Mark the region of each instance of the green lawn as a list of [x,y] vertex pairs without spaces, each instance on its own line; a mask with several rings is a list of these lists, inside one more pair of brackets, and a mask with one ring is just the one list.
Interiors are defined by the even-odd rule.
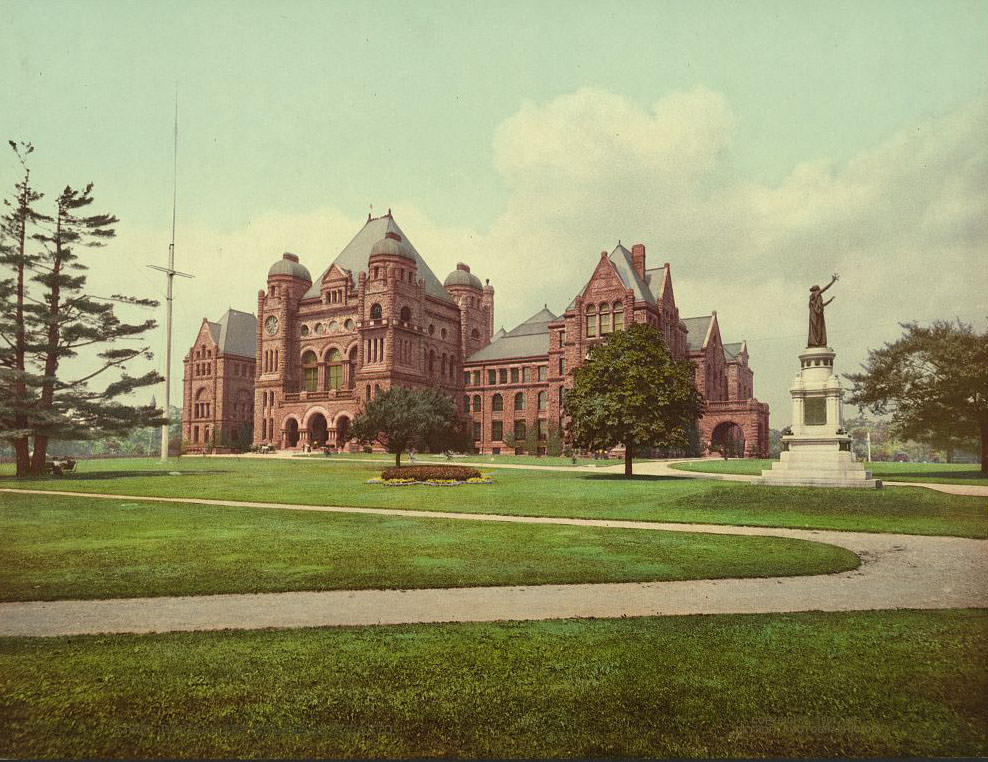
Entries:
[[[443,454],[415,453],[415,463],[444,463],[495,464],[513,464],[529,466],[551,466],[556,467],[591,466],[595,467],[622,466],[623,459],[599,459],[578,457],[575,464],[571,458],[559,456],[536,456],[506,454],[492,455],[470,455],[458,456],[448,459]],[[367,462],[394,463],[394,455],[379,453],[348,453],[326,456],[321,453],[309,454],[301,454],[295,457],[327,459],[358,460]],[[403,466],[410,464],[409,458],[403,454],[401,461]],[[644,459],[636,459],[635,463],[651,461]]]
[[171,634],[138,636],[0,639],[0,755],[16,757],[476,757],[983,756],[988,753],[988,631],[985,611],[754,615]]
[[3,495],[0,507],[0,600],[39,600],[307,590],[434,587],[634,581],[816,574],[855,569],[860,561],[852,552],[831,545],[779,538],[373,516],[43,496]]
[[[978,464],[949,464],[882,462],[863,463],[866,470],[870,470],[875,478],[890,481],[963,484],[984,486],[988,485],[988,478],[982,477]],[[673,464],[673,468],[696,472],[753,475],[760,475],[763,470],[769,469],[774,461],[770,459],[710,459],[701,461]]]
[[982,497],[953,496],[912,487],[875,490],[763,487],[725,482],[655,477],[624,478],[619,475],[569,471],[534,471],[515,469],[491,469],[494,485],[445,488],[418,486],[396,488],[364,483],[380,472],[381,464],[335,460],[331,458],[278,460],[259,457],[204,458],[192,456],[175,459],[164,465],[152,459],[81,461],[76,474],[62,478],[16,480],[9,476],[12,467],[4,465],[0,487],[38,487],[59,490],[278,502],[569,517],[629,519],[814,528],[988,537],[988,501]]

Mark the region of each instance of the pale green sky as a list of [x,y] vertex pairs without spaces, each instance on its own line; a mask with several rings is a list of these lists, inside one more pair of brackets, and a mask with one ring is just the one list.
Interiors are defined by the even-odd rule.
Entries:
[[[954,315],[982,320],[984,271],[986,173],[984,104],[988,87],[988,2],[578,2],[69,2],[0,0],[1,137],[33,141],[35,179],[52,196],[63,184],[95,181],[98,205],[122,218],[119,248],[93,274],[127,275],[132,290],[160,287],[142,263],[163,260],[170,216],[172,107],[177,83],[180,106],[178,267],[196,271],[196,283],[181,285],[175,354],[181,356],[203,314],[215,319],[228,304],[253,311],[266,265],[287,248],[318,272],[355,232],[372,201],[380,212],[388,206],[440,277],[463,255],[499,289],[497,322],[511,327],[547,302],[558,312],[590,273],[595,255],[618,239],[646,241],[652,264],[670,260],[684,316],[719,310],[727,340],[748,336],[768,341],[751,347],[758,395],[773,404],[773,425],[784,425],[789,366],[802,334],[804,287],[842,266],[842,299],[847,359],[858,362],[902,320]],[[905,269],[935,260],[963,271],[957,281],[888,302],[874,298],[883,270],[895,260]],[[787,319],[772,327],[750,303],[777,304]],[[15,165],[6,154],[0,161],[1,187],[12,187]]]

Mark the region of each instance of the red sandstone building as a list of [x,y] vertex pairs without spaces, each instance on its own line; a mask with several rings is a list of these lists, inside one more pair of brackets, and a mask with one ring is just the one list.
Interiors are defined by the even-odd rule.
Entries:
[[[441,283],[389,215],[371,219],[315,281],[296,256],[287,253],[268,270],[267,289],[259,292],[255,339],[256,361],[253,378],[253,442],[283,448],[345,445],[351,421],[366,400],[389,387],[438,388],[457,400],[472,429],[475,450],[485,453],[506,452],[533,443],[543,452],[554,427],[564,430],[563,399],[576,369],[594,344],[632,323],[645,322],[661,330],[674,358],[690,358],[696,368],[696,382],[707,403],[707,414],[697,423],[701,445],[743,439],[746,455],[765,455],[768,449],[768,406],[753,398],[753,377],[744,343],[723,344],[716,314],[682,320],[674,298],[669,264],[647,270],[644,245],[603,252],[588,282],[560,316],[544,308],[509,332],[493,332],[494,289],[461,264]],[[190,373],[208,353],[225,353],[206,320],[186,361],[183,431],[189,449],[197,449],[212,434],[241,421],[242,408],[227,409],[237,401],[224,391],[232,378],[219,383],[214,376]],[[210,408],[195,407],[209,395]]]

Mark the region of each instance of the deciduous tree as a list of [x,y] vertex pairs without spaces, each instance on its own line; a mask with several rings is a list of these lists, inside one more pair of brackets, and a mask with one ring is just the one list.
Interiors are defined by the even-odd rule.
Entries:
[[362,444],[379,443],[395,456],[396,466],[400,466],[401,454],[410,448],[437,447],[455,440],[459,430],[458,416],[454,403],[445,395],[435,389],[419,390],[410,390],[400,386],[385,391],[367,402],[361,412],[355,417],[350,434]]
[[971,325],[961,322],[937,321],[927,328],[915,323],[902,324],[904,331],[902,338],[870,353],[862,373],[847,375],[853,386],[848,401],[879,414],[891,413],[891,421],[898,436],[932,444],[957,443],[974,436],[979,440],[981,473],[988,475],[988,331],[978,334]]
[[571,434],[574,443],[587,449],[607,449],[623,443],[625,449],[625,476],[631,476],[635,448],[652,447],[671,449],[689,447],[689,428],[703,412],[703,401],[693,382],[693,366],[687,361],[676,361],[670,355],[658,330],[648,325],[635,324],[624,330],[611,333],[606,341],[592,348],[585,363],[574,371],[574,385],[566,396],[565,409],[572,419]]

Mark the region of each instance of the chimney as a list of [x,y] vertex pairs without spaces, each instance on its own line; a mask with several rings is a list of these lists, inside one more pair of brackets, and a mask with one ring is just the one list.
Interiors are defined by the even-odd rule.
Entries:
[[287,252],[283,252],[283,259],[296,263],[300,262],[299,261],[299,257],[293,253]]
[[633,266],[640,278],[645,279],[646,265],[646,261],[645,248],[644,244],[639,243],[632,246],[632,254]]

